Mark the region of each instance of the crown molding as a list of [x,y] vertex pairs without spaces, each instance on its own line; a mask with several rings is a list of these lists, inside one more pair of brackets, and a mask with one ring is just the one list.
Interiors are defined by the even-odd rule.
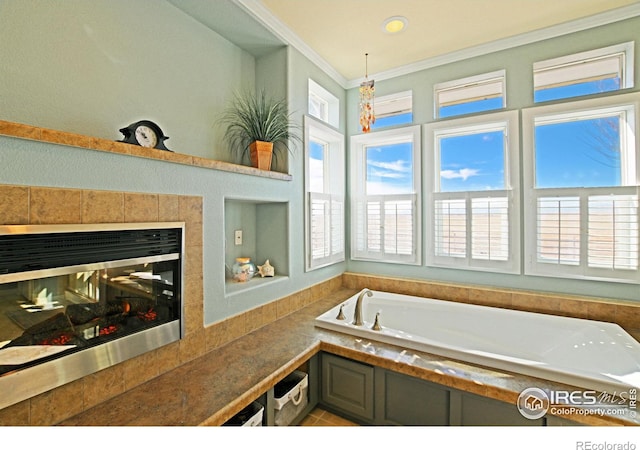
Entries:
[[294,32],[267,9],[260,0],[231,0],[260,22],[280,39],[298,50],[307,58],[321,69],[342,87],[347,89],[348,80],[341,74],[330,64],[309,46]]
[[[439,56],[422,60],[417,62],[374,74],[369,74],[369,78],[378,81],[389,79],[454,62],[553,38],[635,17],[640,15],[640,1],[631,5],[614,9],[606,12],[522,34],[471,47]],[[266,8],[260,0],[232,0],[264,25],[273,33],[284,42],[294,47],[345,89],[358,87],[364,78],[348,80],[312,49],[296,34]]]

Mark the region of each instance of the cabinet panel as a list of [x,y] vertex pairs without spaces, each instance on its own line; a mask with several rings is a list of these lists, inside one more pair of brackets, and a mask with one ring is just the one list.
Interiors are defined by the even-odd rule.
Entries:
[[348,414],[372,421],[374,416],[374,368],[369,366],[329,354],[322,354],[322,386],[321,391],[323,403],[343,411]]
[[376,423],[383,425],[428,425],[443,426],[449,424],[450,395],[449,390],[428,382],[412,377],[378,368],[376,368]]
[[532,420],[522,416],[515,405],[514,405],[467,393],[463,393],[461,401],[461,411],[460,413],[461,421],[460,425],[481,426],[485,425],[498,426],[540,426],[544,424],[543,419]]

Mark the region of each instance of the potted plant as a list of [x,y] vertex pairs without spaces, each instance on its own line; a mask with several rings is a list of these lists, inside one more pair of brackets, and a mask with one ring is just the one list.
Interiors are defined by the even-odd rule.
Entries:
[[268,97],[263,90],[256,94],[251,93],[235,94],[232,100],[220,117],[220,123],[228,126],[223,137],[232,152],[237,152],[241,161],[249,154],[252,166],[265,170],[270,170],[273,155],[285,150],[292,152],[289,141],[300,141],[300,137],[291,131],[297,127],[292,123],[285,100],[276,100]]

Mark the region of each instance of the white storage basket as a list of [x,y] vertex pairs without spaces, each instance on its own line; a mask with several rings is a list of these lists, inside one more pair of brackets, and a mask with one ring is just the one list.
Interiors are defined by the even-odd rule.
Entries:
[[263,416],[264,410],[264,406],[258,402],[254,402],[245,408],[226,423],[224,425],[233,426],[238,426],[249,427],[262,426]]
[[274,421],[276,426],[287,426],[303,411],[308,404],[308,374],[300,371],[295,371],[275,386],[274,390],[275,416]]

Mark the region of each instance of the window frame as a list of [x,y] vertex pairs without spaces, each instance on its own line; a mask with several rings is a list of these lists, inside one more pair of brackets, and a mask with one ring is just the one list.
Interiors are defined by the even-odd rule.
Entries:
[[[349,188],[351,235],[351,250],[350,259],[355,260],[370,261],[416,265],[421,265],[421,187],[422,183],[421,168],[421,126],[413,125],[351,136],[350,146],[350,184]],[[410,255],[402,255],[391,253],[385,253],[382,243],[380,252],[358,249],[358,234],[362,231],[365,235],[364,240],[366,240],[366,229],[359,230],[360,225],[366,227],[367,221],[359,216],[359,207],[369,201],[383,205],[387,202],[410,201],[413,209],[412,220],[412,250]],[[412,153],[413,193],[383,195],[377,194],[366,195],[366,165],[367,161],[366,152],[368,147],[375,146],[383,146],[412,141]],[[382,240],[384,235],[384,226],[382,224],[380,234]]]
[[[426,225],[427,247],[425,260],[427,266],[507,273],[521,273],[520,254],[521,241],[520,230],[520,213],[519,116],[518,111],[501,111],[430,123],[425,125],[425,159],[424,164],[425,182],[425,209],[428,213],[429,218]],[[473,191],[440,191],[440,157],[437,139],[442,135],[455,135],[473,130],[480,132],[505,128],[504,163],[504,189]],[[507,215],[508,225],[508,256],[506,260],[474,258],[472,251],[473,243],[472,210],[474,201],[485,199],[489,200],[506,198],[508,210]],[[436,205],[438,201],[465,201],[466,226],[465,231],[465,257],[436,254],[440,240],[436,239],[437,225]]]
[[[640,266],[634,270],[595,267],[589,264],[589,239],[588,230],[590,225],[589,206],[589,199],[607,196],[614,200],[616,196],[640,196],[640,93],[631,93],[610,95],[596,98],[576,100],[569,102],[539,105],[522,110],[523,156],[523,178],[525,211],[524,218],[525,239],[524,243],[525,261],[524,274],[529,275],[537,275],[553,277],[640,284]],[[628,153],[625,158],[621,156],[621,166],[626,161],[628,168],[621,167],[621,184],[617,186],[577,187],[536,187],[535,142],[536,118],[550,118],[574,114],[629,108],[633,107],[634,113],[627,117],[627,125],[621,124],[621,135],[625,135],[626,143],[621,141],[621,148]],[[579,206],[580,236],[578,264],[558,263],[538,260],[538,205],[540,200],[555,199],[573,199]],[[640,223],[640,207],[636,213],[636,223]]]
[[[304,205],[305,213],[305,272],[345,261],[346,237],[345,201],[346,195],[345,180],[346,176],[345,167],[345,142],[344,135],[327,124],[313,117],[305,115],[303,119],[304,135],[305,175],[304,179],[305,197]],[[314,201],[323,202],[328,205],[329,210],[325,212],[325,225],[330,225],[324,229],[329,231],[329,236],[325,237],[330,243],[330,253],[320,258],[314,258],[312,240],[313,228],[313,222],[311,217]],[[324,165],[323,172],[323,192],[311,192],[310,143],[313,139],[323,141],[327,146],[324,151],[323,160]],[[343,244],[337,249],[332,247],[335,237],[333,233],[335,215],[336,213],[339,221],[338,227],[342,235],[337,237]]]
[[[559,74],[562,69],[572,68],[576,66],[619,56],[620,60],[620,84],[619,89],[606,91],[609,92],[617,92],[623,89],[632,88],[634,85],[634,41],[623,43],[595,49],[534,62],[532,67],[533,87],[533,99],[535,105],[539,105],[554,101],[568,101],[589,95],[595,95],[599,93],[583,94],[537,101],[535,100],[535,96],[537,89],[536,77],[539,73],[542,77],[545,72],[558,71]],[[570,86],[582,83],[584,78],[575,77],[574,82],[567,81],[556,81],[557,86]],[[542,86],[549,86],[553,87],[553,84],[547,83]]]
[[[377,130],[386,129],[390,127],[397,127],[411,125],[413,122],[413,90],[408,90],[375,98],[375,106],[374,104],[376,120],[375,123],[371,126],[371,130]],[[411,120],[407,122],[390,125],[379,125],[379,120],[402,115],[407,113],[411,113]],[[400,109],[394,111],[389,105],[394,105],[392,104],[400,105]],[[408,110],[406,104],[408,103]]]
[[[506,108],[507,104],[506,75],[506,69],[500,69],[500,70],[458,79],[438,83],[433,86],[434,112],[434,117],[436,120],[454,118],[468,115],[466,114],[458,114],[441,117],[440,112],[442,105],[440,99],[442,93],[458,91],[462,92],[469,89],[476,88],[480,91],[483,89],[479,87],[496,83],[501,86],[502,106],[498,108],[473,112],[467,114],[477,114],[494,112]],[[471,101],[474,97],[460,97]],[[469,103],[464,101],[459,101],[458,104]]]
[[314,100],[325,105],[324,113],[319,117],[312,113],[311,108],[307,106],[308,111],[307,112],[308,115],[328,124],[335,128],[339,128],[339,115],[340,103],[338,98],[309,77],[308,82],[308,105]]

